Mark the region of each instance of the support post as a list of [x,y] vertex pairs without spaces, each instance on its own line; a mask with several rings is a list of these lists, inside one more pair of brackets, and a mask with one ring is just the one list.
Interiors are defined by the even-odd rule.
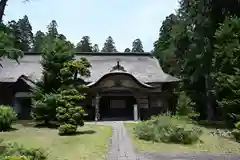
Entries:
[[134,104],[134,121],[137,121],[138,119],[138,105],[136,104]]
[[95,105],[95,121],[98,121],[100,119],[99,106],[100,96],[98,95],[96,96]]

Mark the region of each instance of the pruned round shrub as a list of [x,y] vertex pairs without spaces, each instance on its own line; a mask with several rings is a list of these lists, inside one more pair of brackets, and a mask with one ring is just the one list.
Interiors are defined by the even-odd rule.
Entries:
[[12,123],[15,119],[16,121],[17,116],[15,112],[12,107],[8,106],[1,105],[0,108],[0,131],[6,131],[11,128]]
[[165,116],[159,116],[157,117],[153,117],[149,120],[145,122],[142,122],[137,125],[134,130],[135,135],[140,139],[148,141],[170,143],[191,144],[197,142],[202,132],[200,128],[184,123],[184,121],[175,117]]
[[67,124],[62,124],[64,125],[60,125],[59,128],[59,135],[68,135],[76,133],[77,127],[77,125]]

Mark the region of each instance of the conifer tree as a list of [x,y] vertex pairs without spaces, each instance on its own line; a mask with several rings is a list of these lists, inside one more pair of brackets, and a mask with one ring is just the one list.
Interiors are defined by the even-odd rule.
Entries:
[[84,57],[79,60],[74,60],[73,46],[66,41],[62,40],[58,38],[54,39],[50,37],[48,42],[44,48],[46,49],[43,54],[41,63],[43,68],[43,74],[41,82],[39,83],[39,87],[33,90],[33,103],[32,116],[36,122],[41,122],[47,126],[51,120],[57,120],[59,125],[59,134],[70,134],[75,133],[78,125],[83,126],[83,114],[84,112],[83,107],[78,105],[80,101],[85,98],[86,87],[84,84],[78,85],[77,84],[78,77],[86,77],[90,76],[90,72],[88,68],[91,67],[89,63]]

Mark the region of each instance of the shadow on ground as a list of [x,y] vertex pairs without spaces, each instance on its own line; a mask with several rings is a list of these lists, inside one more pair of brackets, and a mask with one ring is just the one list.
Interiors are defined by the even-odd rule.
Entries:
[[42,123],[36,124],[36,122],[29,120],[19,120],[18,122],[17,120],[15,124],[17,124],[21,125],[25,127],[30,127],[41,128],[45,128],[56,129],[60,126],[55,122],[51,122],[48,124],[44,124]]
[[233,154],[227,153],[211,154],[202,152],[196,153],[181,153],[163,154],[157,153],[143,152],[139,152],[138,154],[137,152],[138,158],[140,160],[238,160],[240,159],[240,155]]
[[230,127],[225,123],[227,122],[221,121],[209,121],[204,120],[200,121],[196,121],[195,123],[199,125],[200,126],[211,129],[217,129],[215,128],[222,129],[231,129],[231,127]]
[[17,131],[19,129],[12,127],[11,128],[1,131],[4,132],[8,132]]
[[77,131],[76,133],[68,134],[64,134],[60,136],[74,136],[81,135],[90,134],[94,134],[97,132],[93,130],[85,130],[83,131]]

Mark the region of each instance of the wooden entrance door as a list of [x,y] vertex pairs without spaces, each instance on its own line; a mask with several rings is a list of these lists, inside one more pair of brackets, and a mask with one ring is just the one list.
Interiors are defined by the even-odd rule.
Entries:
[[114,96],[104,96],[101,98],[100,105],[100,115],[101,119],[104,118],[113,118],[115,117],[127,119],[133,119],[133,105],[135,104],[135,100],[134,97],[128,96],[118,96],[120,97]]

